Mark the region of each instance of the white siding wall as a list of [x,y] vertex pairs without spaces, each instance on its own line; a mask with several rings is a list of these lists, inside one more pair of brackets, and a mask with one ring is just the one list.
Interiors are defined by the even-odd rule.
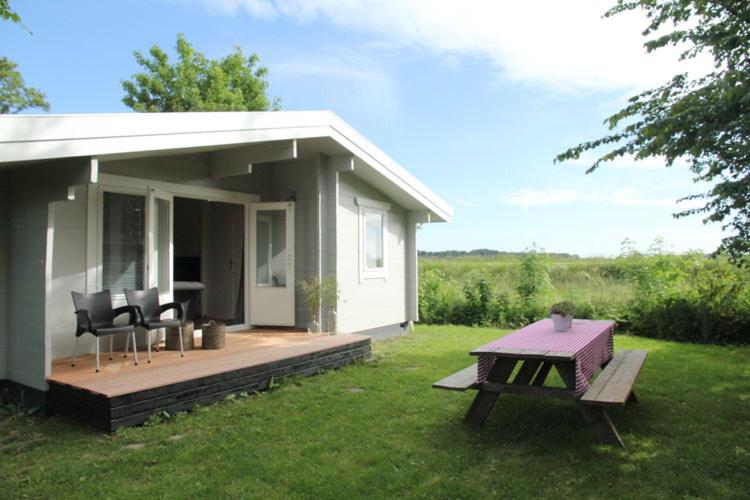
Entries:
[[[335,167],[327,165],[327,161],[323,161],[319,170],[321,195],[321,217],[323,236],[321,248],[323,255],[322,275],[337,278],[337,250],[338,246],[337,229],[338,196],[339,192],[338,179],[339,174]],[[338,327],[338,319],[334,320],[337,324],[329,324],[329,312],[327,308],[322,312],[321,328],[325,331],[336,331]]]
[[53,162],[32,167],[27,167],[10,173],[8,238],[8,287],[7,364],[6,371],[8,379],[42,390],[46,389],[45,311],[47,232],[50,202],[66,198],[68,185],[76,183],[85,164],[78,160],[64,162]]
[[[51,346],[51,359],[71,356],[74,347],[76,323],[71,295],[71,291],[86,293],[86,245],[87,185],[76,186],[76,200],[55,202],[50,205],[54,232],[52,249],[51,290],[47,304],[47,332]],[[79,354],[91,351],[93,346],[93,336],[84,334],[79,345]]]
[[339,203],[337,223],[337,234],[338,250],[337,273],[341,291],[341,297],[338,310],[338,326],[340,331],[353,332],[400,323],[407,320],[405,288],[406,224],[406,213],[403,209],[391,202],[391,208],[388,213],[385,240],[387,251],[387,279],[367,279],[360,283],[358,274],[359,258],[359,208],[353,199],[358,196],[377,201],[390,202],[384,195],[350,173],[340,173],[339,178]]
[[[318,159],[312,159],[288,163],[280,163],[266,168],[273,168],[272,181],[272,189],[270,193],[261,193],[261,201],[285,201],[294,195],[295,201],[295,266],[296,280],[318,275],[318,208],[317,173]],[[308,315],[304,301],[297,288],[295,296],[295,323],[297,327],[303,328],[307,326],[307,319]]]
[[3,172],[0,175],[0,381],[7,378],[7,329],[8,271],[8,211],[9,207],[8,202],[8,195],[7,174]]

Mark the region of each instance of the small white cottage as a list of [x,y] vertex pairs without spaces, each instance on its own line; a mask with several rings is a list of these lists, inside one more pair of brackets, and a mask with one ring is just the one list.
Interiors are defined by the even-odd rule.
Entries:
[[216,113],[116,114],[0,116],[0,379],[6,387],[38,394],[45,391],[54,360],[72,356],[76,321],[70,292],[111,291],[115,305],[124,303],[123,289],[158,287],[161,301],[190,301],[188,316],[199,326],[210,319],[225,322],[230,330],[246,330],[254,326],[308,327],[307,311],[295,281],[333,275],[341,288],[335,315],[321,310],[321,329],[340,332],[362,332],[374,336],[397,334],[417,319],[417,257],[416,230],[420,224],[450,221],[453,208],[332,112],[224,112]]

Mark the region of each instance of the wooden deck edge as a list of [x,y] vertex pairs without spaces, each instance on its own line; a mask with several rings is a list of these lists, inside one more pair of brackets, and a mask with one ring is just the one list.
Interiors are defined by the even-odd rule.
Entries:
[[346,352],[366,346],[369,348],[372,344],[369,338],[347,344],[314,351],[269,362],[261,363],[209,375],[193,379],[177,382],[122,395],[116,395],[109,398],[113,406],[118,406],[124,404],[140,401],[157,397],[167,388],[172,392],[193,387],[197,381],[204,381],[208,379],[216,379],[216,381],[232,379],[249,370],[261,370],[268,366],[278,365],[282,366],[291,361],[300,361],[308,359],[313,359],[340,352]]
[[370,353],[369,348],[364,347],[319,357],[299,363],[290,362],[280,366],[265,366],[261,371],[249,369],[235,371],[236,376],[232,378],[224,378],[220,380],[215,380],[210,377],[196,380],[194,385],[187,389],[177,390],[152,398],[118,405],[113,401],[111,408],[113,419],[138,412],[143,409],[175,403],[184,400],[194,399],[205,395],[238,387],[255,387],[254,391],[266,390],[271,377],[282,378],[291,374],[308,370],[322,370],[325,365],[341,360],[348,360],[366,357]]
[[[233,393],[262,391],[267,389],[271,378],[282,379],[291,376],[310,376],[327,370],[339,368],[361,360],[369,359],[371,355],[371,339],[365,338],[350,343],[261,364],[159,387],[161,394],[135,400],[119,397],[108,398],[103,395],[50,380],[49,403],[52,411],[107,431],[113,431],[118,428],[142,424],[152,415],[161,411],[170,413],[189,410],[198,404],[206,404],[221,400]],[[148,395],[153,389],[133,394]]]

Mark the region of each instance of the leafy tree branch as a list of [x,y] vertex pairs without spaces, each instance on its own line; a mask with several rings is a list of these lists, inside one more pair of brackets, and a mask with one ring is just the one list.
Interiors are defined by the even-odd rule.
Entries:
[[669,46],[683,47],[680,59],[687,60],[705,53],[712,57],[715,67],[707,74],[696,77],[681,72],[663,85],[631,97],[625,107],[604,121],[611,133],[601,138],[579,144],[558,155],[556,161],[578,159],[584,152],[604,148],[608,151],[597,158],[586,172],[591,173],[605,163],[627,155],[635,158],[664,157],[669,167],[679,159],[687,160],[696,182],[703,181],[714,185],[707,192],[694,194],[684,199],[703,199],[704,205],[677,213],[676,218],[701,213],[705,222],[722,222],[728,234],[723,240],[720,250],[726,252],[736,261],[743,261],[750,253],[750,116],[750,2],[743,0],[621,0],[604,15],[608,17],[639,9],[645,12],[649,24],[642,33],[646,38],[645,47],[650,52]]
[[191,45],[183,34],[178,34],[176,47],[178,62],[170,63],[169,56],[158,46],[152,46],[147,56],[137,50],[134,54],[137,62],[145,71],[132,75],[131,79],[122,81],[122,86],[125,92],[123,103],[135,111],[146,112],[217,111],[261,111],[280,108],[278,98],[271,103],[267,95],[268,83],[267,79],[268,71],[266,67],[259,65],[259,58],[256,53],[246,57],[241,48],[236,47],[232,53],[218,60],[209,59]]

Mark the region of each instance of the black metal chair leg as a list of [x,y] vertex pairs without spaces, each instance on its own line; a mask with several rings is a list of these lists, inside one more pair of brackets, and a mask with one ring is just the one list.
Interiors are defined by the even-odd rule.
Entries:
[[183,337],[182,330],[182,326],[181,324],[178,328],[179,338],[180,345],[180,349],[181,357],[184,357]]
[[74,346],[73,361],[71,366],[75,368],[77,361],[77,357],[78,345],[80,337],[76,336]]
[[96,373],[100,373],[100,339],[97,335],[96,340]]

